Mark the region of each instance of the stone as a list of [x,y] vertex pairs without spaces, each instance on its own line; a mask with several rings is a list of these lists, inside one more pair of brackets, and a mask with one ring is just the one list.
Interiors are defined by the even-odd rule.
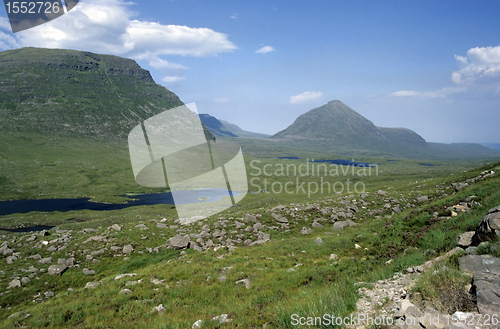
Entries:
[[221,324],[225,323],[229,323],[233,321],[232,320],[228,318],[228,314],[221,314],[221,315],[213,317],[212,320],[213,321],[217,321]]
[[50,265],[48,269],[48,274],[51,275],[57,275],[59,276],[66,271],[68,267],[65,265]]
[[280,217],[276,218],[276,221],[279,223],[283,224],[287,224],[288,222],[288,221],[285,217],[279,216]]
[[335,254],[330,254],[329,260],[337,260],[340,258]]
[[311,233],[312,231],[312,229],[305,227],[303,227],[301,231],[301,235],[302,234],[306,235]]
[[166,228],[169,227],[164,223],[157,223],[157,228],[163,228],[161,229]]
[[122,229],[122,227],[121,226],[117,224],[114,224],[106,229],[110,230],[121,231]]
[[246,279],[242,279],[235,282],[237,284],[241,284],[243,283],[245,285],[246,289],[250,289],[251,285],[251,284],[250,280]]
[[358,224],[350,220],[347,220],[343,221],[338,221],[334,223],[333,228],[334,231],[341,230],[345,227],[350,226],[354,226],[358,225]]
[[458,235],[456,239],[456,245],[463,248],[466,248],[470,246],[472,242],[472,237],[474,236],[475,232],[476,231],[467,231],[469,232],[465,232]]
[[8,287],[11,288],[21,287],[21,281],[17,279],[12,280],[9,284]]
[[324,240],[318,237],[319,238],[316,238],[314,242],[315,244],[320,245],[324,244]]
[[204,323],[202,320],[197,320],[194,324],[193,322],[192,329],[196,329],[201,328],[203,327]]
[[40,264],[47,264],[52,263],[52,258],[50,257],[46,258],[43,258],[40,260],[39,261]]
[[83,272],[84,275],[94,275],[97,273],[95,272],[97,271],[86,268],[84,268],[82,272]]
[[401,211],[401,209],[397,206],[395,207],[393,207],[392,210],[396,213],[400,213]]
[[13,264],[16,259],[17,261],[17,257],[13,256],[8,256],[6,259],[7,264]]
[[244,220],[244,221],[249,222],[257,223],[257,219],[256,216],[250,214],[246,214]]
[[160,314],[164,313],[166,310],[166,308],[161,304],[157,305],[159,306],[153,307],[152,312],[158,312]]
[[472,245],[477,246],[480,242],[497,240],[500,233],[500,206],[496,206],[498,207],[491,208],[483,218],[479,224],[472,239]]
[[30,279],[27,277],[23,277],[21,280],[22,284],[26,284],[30,282]]
[[189,235],[181,236],[182,235],[177,235],[167,240],[167,246],[171,248],[176,250],[188,248],[190,243],[190,239]]
[[421,196],[415,199],[417,200],[415,201],[420,202],[424,202],[429,200],[428,196]]
[[314,221],[311,226],[315,228],[320,228],[325,227],[316,221],[318,220],[314,220]]
[[85,285],[85,289],[93,289],[97,288],[100,284],[99,282],[87,282],[86,287]]
[[120,274],[115,277],[114,280],[118,280],[123,278],[126,277],[132,277],[138,275],[135,273],[128,273],[124,274]]
[[361,249],[362,248],[359,244],[355,244],[355,249]]
[[54,293],[51,291],[46,291],[48,292],[44,292],[44,296],[47,298],[49,298],[54,297]]
[[130,253],[134,251],[134,247],[133,249],[132,245],[128,244],[130,245],[126,245],[123,247],[123,251],[121,251],[125,254],[126,254]]
[[128,289],[125,288],[125,289],[120,290],[119,293],[124,294],[128,294],[132,293],[132,290]]
[[257,230],[261,230],[265,229],[264,225],[260,223],[257,223],[253,225],[253,228]]
[[377,195],[382,196],[387,196],[388,194],[386,191],[380,190],[377,192]]

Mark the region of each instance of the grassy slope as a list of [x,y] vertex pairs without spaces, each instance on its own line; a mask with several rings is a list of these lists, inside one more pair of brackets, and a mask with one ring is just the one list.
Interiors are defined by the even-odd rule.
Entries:
[[[81,212],[67,213],[65,217],[80,217],[93,219],[83,223],[65,222],[60,214],[39,214],[44,217],[60,217],[61,229],[81,229],[85,227],[95,227],[101,232],[112,223],[120,223],[124,229],[120,232],[110,234],[114,245],[133,244],[136,250],[128,261],[105,254],[99,257],[101,262],[80,261],[80,269],[71,269],[62,276],[56,278],[43,275],[41,280],[32,280],[27,290],[14,290],[1,297],[0,317],[4,318],[17,311],[24,311],[21,315],[3,321],[3,327],[26,325],[30,327],[68,327],[127,328],[141,327],[158,328],[190,328],[196,320],[201,319],[210,327],[218,327],[210,318],[227,312],[234,321],[221,327],[257,327],[267,323],[272,327],[291,327],[290,318],[293,313],[308,316],[328,314],[347,315],[354,311],[356,298],[354,282],[370,282],[387,277],[412,265],[419,265],[431,256],[423,254],[425,250],[446,251],[452,248],[457,234],[475,227],[488,209],[500,203],[499,178],[486,179],[449,196],[441,196],[451,182],[473,177],[483,170],[499,167],[495,164],[466,172],[458,172],[449,168],[440,177],[430,178],[428,173],[408,170],[397,179],[377,181],[370,189],[387,188],[390,199],[402,200],[411,199],[422,194],[429,195],[432,201],[393,215],[389,212],[379,218],[370,217],[362,210],[357,214],[359,226],[332,233],[330,225],[314,230],[311,235],[303,236],[298,233],[305,223],[292,224],[290,232],[267,230],[273,241],[259,246],[239,248],[229,254],[225,248],[216,251],[198,252],[190,250],[182,257],[178,251],[161,250],[159,254],[141,254],[137,252],[162,243],[176,232],[168,229],[157,230],[154,223],[165,216],[172,224],[174,214],[163,206],[141,207],[105,213]],[[271,226],[274,222],[267,209],[297,197],[324,205],[338,205],[334,198],[307,198],[303,195],[291,196],[257,194],[247,196],[240,206],[219,214],[224,218],[238,218],[249,212],[262,214],[261,223]],[[476,195],[481,205],[464,214],[441,221],[433,221],[430,214],[435,211],[443,213],[446,207],[457,203],[471,195]],[[83,248],[98,249],[99,245],[92,242],[85,245],[80,244],[89,236],[75,233],[76,239],[69,248],[79,257]],[[54,291],[57,296],[41,304],[32,302],[32,296],[43,291]],[[119,294],[126,281],[141,279],[143,283],[130,287],[132,294]],[[15,274],[11,267],[5,267],[1,285],[5,286]],[[368,200],[375,208],[383,206],[385,198],[372,195]],[[115,281],[114,275],[136,271],[137,277]],[[81,272],[82,266],[98,270],[96,277],[86,277]],[[162,303],[168,310],[161,316],[151,312],[152,307]],[[87,281],[102,281],[101,286],[95,290],[83,289]],[[248,290],[234,282],[244,278],[249,278],[253,285]],[[38,253],[22,242],[15,248],[26,253]],[[150,227],[150,231],[140,231],[133,226],[142,222]],[[35,223],[39,215],[34,213],[24,215],[24,219]],[[314,209],[300,215],[312,219],[318,216]],[[328,261],[331,253],[339,254],[340,262]],[[153,278],[165,280],[163,285],[155,285],[149,282]],[[314,239],[320,236],[325,242],[322,246],[315,245]],[[62,251],[52,257],[68,258],[67,251]],[[32,263],[24,259],[19,261],[24,269]],[[221,275],[228,277],[224,283],[215,279]],[[22,233],[10,233],[8,239],[16,235],[20,241]],[[209,218],[203,224],[216,222],[217,218]],[[2,222],[8,221],[16,216],[4,216]],[[354,249],[354,243],[360,244],[364,249]],[[186,228],[197,232],[199,225]],[[389,258],[395,260],[389,265],[384,264]],[[32,315],[24,319],[26,312]],[[140,239],[147,234],[148,240]]]

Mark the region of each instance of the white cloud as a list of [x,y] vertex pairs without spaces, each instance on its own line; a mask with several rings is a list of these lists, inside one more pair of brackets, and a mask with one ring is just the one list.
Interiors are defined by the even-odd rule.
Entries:
[[166,76],[162,78],[163,83],[164,82],[171,83],[186,79],[186,77],[180,76]]
[[271,46],[265,46],[261,48],[256,51],[255,53],[260,54],[265,54],[273,51],[277,51]]
[[[164,69],[187,69],[183,65],[169,62],[160,57],[172,55],[202,57],[203,56],[216,56],[221,53],[230,52],[238,48],[228,38],[226,34],[218,32],[208,28],[196,28],[174,25],[165,25],[154,22],[132,20],[135,14],[131,7],[134,3],[123,0],[88,0],[79,4],[68,13],[54,20],[34,28],[17,33],[9,40],[4,36],[0,36],[0,47],[7,49],[22,47],[60,48],[89,51],[99,53],[110,54],[137,59],[146,59],[152,67]],[[0,28],[10,28],[6,19],[0,17]],[[173,77],[166,77],[167,81]]]
[[309,100],[316,99],[322,96],[323,94],[322,92],[306,91],[302,93],[294,96],[291,96],[289,102],[292,104],[301,102]]
[[12,31],[11,28],[10,24],[8,19],[4,17],[0,17],[0,28],[5,30],[9,32]]
[[237,17],[237,14],[234,14],[229,17],[232,19],[237,19],[238,15]]
[[494,47],[478,47],[472,48],[467,51],[467,56],[463,56],[455,55],[455,58],[461,68],[457,71],[453,72],[451,78],[453,82],[457,84],[468,85],[472,84],[474,82],[486,83],[487,84],[493,82],[500,82],[500,46]]
[[229,99],[227,98],[218,98],[214,99],[214,102],[217,103],[228,103],[229,101]]
[[411,90],[407,90],[399,91],[393,93],[389,96],[400,97],[421,97],[436,98],[441,97],[443,98],[449,95],[463,92],[467,89],[464,87],[446,87],[436,91],[431,91],[419,92]]
[[401,91],[398,91],[391,94],[391,96],[401,97],[414,96],[418,95],[419,93],[416,91],[410,91],[405,90]]

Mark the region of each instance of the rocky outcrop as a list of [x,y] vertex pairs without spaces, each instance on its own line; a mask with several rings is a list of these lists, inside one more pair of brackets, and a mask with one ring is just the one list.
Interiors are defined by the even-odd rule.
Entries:
[[500,205],[489,210],[485,216],[484,216],[476,230],[474,235],[472,238],[472,245],[476,246],[480,243],[486,241],[490,241],[497,240],[500,234]]

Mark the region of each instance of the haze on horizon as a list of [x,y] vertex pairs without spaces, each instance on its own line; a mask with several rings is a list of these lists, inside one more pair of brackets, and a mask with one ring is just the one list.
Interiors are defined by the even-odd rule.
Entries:
[[65,15],[46,24],[16,34],[12,34],[4,6],[0,7],[0,51],[24,47],[66,48],[133,58],[144,68],[150,70],[155,81],[176,93],[185,103],[196,102],[199,111],[236,124],[245,130],[273,134],[289,126],[298,116],[331,100],[340,100],[378,126],[410,128],[430,142],[469,142],[500,143],[499,121],[500,87],[499,2],[433,1],[406,2],[384,1],[318,1],[313,4],[295,1],[211,2],[181,0],[175,1],[142,0],[134,3],[121,0],[81,0],[77,7]]

